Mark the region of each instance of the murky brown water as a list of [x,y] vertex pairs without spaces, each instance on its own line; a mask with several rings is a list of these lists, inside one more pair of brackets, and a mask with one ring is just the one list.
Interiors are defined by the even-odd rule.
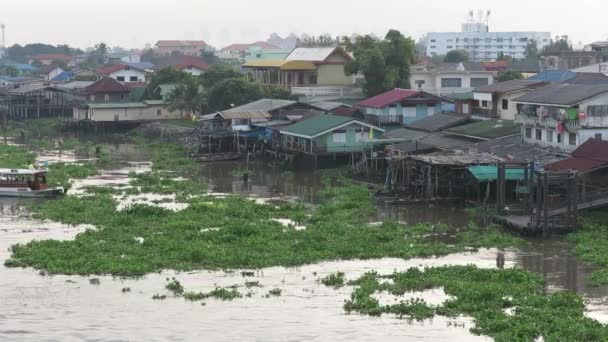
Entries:
[[[471,320],[465,317],[450,320],[440,317],[425,321],[412,323],[389,316],[374,318],[357,315],[346,315],[341,307],[353,289],[346,287],[336,291],[319,284],[317,278],[342,270],[350,279],[372,269],[385,273],[416,266],[460,265],[473,264],[483,267],[496,267],[497,250],[483,250],[478,253],[417,260],[384,259],[367,261],[326,262],[297,268],[274,267],[257,271],[255,277],[243,278],[240,273],[206,272],[152,274],[140,279],[115,279],[111,277],[100,277],[101,285],[90,285],[87,277],[65,276],[44,277],[32,269],[10,269],[0,265],[0,340],[15,341],[71,341],[90,340],[109,341],[361,341],[381,340],[386,341],[443,341],[447,339],[458,341],[489,340],[467,332],[472,326]],[[547,291],[553,291],[565,289],[575,291],[589,299],[589,316],[608,324],[608,287],[594,288],[588,286],[586,280],[592,269],[571,256],[569,245],[560,237],[547,240],[531,240],[530,246],[524,250],[513,250],[505,252],[506,266],[518,266],[545,276],[548,282]],[[318,176],[307,173],[286,173],[259,165],[247,183],[232,175],[232,170],[245,168],[243,163],[220,163],[201,166],[201,178],[210,184],[213,192],[241,194],[248,197],[297,199],[309,203],[317,203],[321,183]],[[0,199],[0,263],[8,258],[10,245],[38,239],[69,239],[84,228],[31,220],[24,204],[16,200]],[[247,280],[259,280],[264,287],[256,290],[253,297],[227,302],[208,300],[205,306],[170,297],[163,301],[151,300],[155,293],[165,294],[165,278],[176,276],[188,290],[207,291],[217,286],[241,285]],[[471,219],[463,209],[440,206],[395,206],[379,204],[379,216],[410,223],[429,222],[463,226]],[[145,161],[149,158],[133,145],[115,144],[111,152],[122,161],[125,167],[107,172],[93,180],[87,180],[83,184],[111,184],[124,182],[128,172],[145,169],[145,164],[126,164]],[[269,289],[282,288],[282,297],[263,298]],[[441,300],[441,294],[426,294],[430,299]],[[123,287],[132,288],[130,293],[121,293]]]

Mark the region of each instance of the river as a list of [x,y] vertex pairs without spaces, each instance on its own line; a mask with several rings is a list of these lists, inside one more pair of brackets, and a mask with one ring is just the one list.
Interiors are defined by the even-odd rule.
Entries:
[[[15,341],[292,341],[419,341],[459,341],[490,340],[468,333],[472,325],[470,318],[449,319],[440,317],[420,322],[410,322],[387,315],[377,318],[345,313],[342,306],[351,293],[351,287],[334,290],[318,283],[318,278],[337,271],[345,272],[350,279],[372,270],[386,273],[415,266],[476,264],[480,267],[495,267],[499,253],[495,250],[482,250],[473,254],[460,254],[432,259],[401,260],[388,258],[368,261],[334,261],[294,268],[274,267],[260,270],[252,277],[245,278],[238,272],[193,272],[177,274],[171,271],[146,276],[140,279],[100,278],[100,285],[91,285],[89,277],[71,276],[45,276],[34,270],[0,267],[0,340]],[[529,246],[522,250],[509,250],[504,253],[507,266],[520,267],[543,275],[547,281],[546,291],[570,290],[583,295],[588,301],[589,316],[608,324],[608,287],[592,288],[587,281],[592,269],[571,254],[571,248],[562,237],[547,239],[529,239]],[[317,203],[321,183],[319,175],[308,172],[283,172],[264,165],[256,165],[248,183],[233,175],[232,170],[246,168],[242,162],[201,165],[200,180],[208,183],[214,193],[231,193],[263,199],[270,198]],[[30,218],[26,205],[18,200],[0,199],[0,260],[2,264],[10,255],[8,248],[13,244],[39,239],[69,239],[86,227],[69,227],[58,223],[37,221]],[[166,278],[175,276],[186,288],[207,291],[219,286],[242,284],[246,280],[257,280],[265,287],[255,290],[252,298],[244,298],[229,302],[209,300],[203,305],[171,297],[161,301],[152,300],[152,295],[165,293]],[[378,217],[395,219],[412,224],[423,222],[440,223],[459,227],[474,219],[459,207],[416,205],[388,205],[379,203]],[[124,181],[129,171],[145,170],[148,156],[135,146],[128,144],[109,145],[113,156],[121,161],[122,167],[116,170],[109,170],[87,183],[106,184]],[[282,296],[274,298],[264,298],[270,288],[281,288]],[[68,154],[64,158],[87,158]],[[53,153],[45,153],[51,159],[58,157]],[[437,294],[430,294],[431,302]]]

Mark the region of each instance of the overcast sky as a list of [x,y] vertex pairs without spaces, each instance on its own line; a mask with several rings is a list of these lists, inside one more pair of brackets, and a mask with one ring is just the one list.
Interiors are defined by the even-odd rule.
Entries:
[[7,24],[6,45],[40,42],[55,44],[67,44],[83,48],[102,41],[111,46],[142,48],[147,43],[153,44],[160,39],[203,39],[218,48],[231,43],[247,43],[265,39],[273,32],[285,35],[291,32],[316,34],[329,33],[333,35],[373,33],[382,35],[392,27],[416,38],[429,31],[458,31],[469,10],[491,10],[490,27],[491,31],[549,31],[553,35],[569,34],[575,44],[608,39],[608,27],[605,20],[608,9],[608,0],[510,0],[506,1],[466,0],[308,0],[301,1],[279,0],[28,0],[0,0],[0,22]]

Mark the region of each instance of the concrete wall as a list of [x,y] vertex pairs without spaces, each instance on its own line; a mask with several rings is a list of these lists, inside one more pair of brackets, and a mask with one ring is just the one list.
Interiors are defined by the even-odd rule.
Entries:
[[[497,102],[497,113],[500,118],[506,120],[514,120],[517,113],[517,104],[511,100],[522,96],[530,90],[523,90],[525,91],[520,91],[502,95],[497,97],[498,101]],[[508,109],[504,110],[503,107],[503,100],[508,101]]]
[[345,75],[344,68],[344,64],[325,64],[317,66],[317,85],[322,86],[340,85],[347,86],[353,86],[353,77]]
[[129,107],[117,108],[91,108],[87,111],[79,108],[74,108],[74,119],[79,120],[91,120],[97,122],[132,121],[150,121],[174,119],[180,119],[181,117],[179,111],[169,112],[164,106],[158,105],[149,105],[145,107],[127,108]]
[[[128,82],[145,82],[145,72],[139,70],[128,68],[130,69],[126,69],[120,70],[110,74],[109,77],[110,77],[121,82],[130,83]],[[133,81],[132,81],[130,77],[134,77],[138,79]],[[123,80],[119,80],[119,77],[123,77]]]
[[[336,152],[336,153],[345,152],[358,152],[368,145],[369,135],[369,128],[357,124],[353,124],[340,129],[340,131],[346,131],[346,142],[342,143],[338,143],[334,142],[334,133],[331,132],[315,139],[315,143],[317,144],[317,148],[324,147],[327,152],[331,153]],[[380,136],[380,131],[373,131],[373,138],[376,138]],[[358,133],[356,133],[363,128],[366,132],[362,135]],[[356,136],[359,135],[359,138]]]
[[[467,92],[472,91],[471,79],[476,78],[483,78],[487,79],[489,85],[494,83],[494,74],[491,72],[451,72],[445,73],[422,71],[424,72],[417,71],[419,72],[413,71],[410,77],[410,84],[412,89],[420,90],[435,94],[447,94]],[[442,78],[459,79],[461,80],[461,86],[457,88],[455,87],[442,87]],[[423,85],[419,87],[416,81],[424,81]]]

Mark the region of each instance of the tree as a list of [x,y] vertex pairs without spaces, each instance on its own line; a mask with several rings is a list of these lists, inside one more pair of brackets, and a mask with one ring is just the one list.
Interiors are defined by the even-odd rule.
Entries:
[[569,52],[573,51],[572,47],[568,40],[568,35],[559,36],[552,40],[548,45],[543,48],[540,54],[542,56],[559,55],[565,52]]
[[445,62],[446,55],[438,54],[440,55],[434,54],[431,58],[432,63],[436,65],[440,64]]
[[188,105],[186,97],[186,86],[183,84],[178,84],[171,90],[167,96],[167,105],[168,103],[167,109],[171,112],[176,111],[174,110],[179,110],[181,116],[183,117],[183,112],[188,110]]
[[409,88],[410,66],[415,60],[415,42],[410,38],[404,37],[399,31],[390,30],[382,41],[370,35],[357,37],[354,41],[347,37],[343,37],[342,46],[354,56],[354,60],[346,64],[345,71],[348,75],[362,74],[364,78],[363,89],[367,96],[373,96],[396,87],[400,87]]
[[218,84],[222,81],[228,79],[245,78],[245,76],[233,68],[229,66],[222,64],[217,64],[211,66],[205,73],[201,75],[201,83],[205,89],[211,89],[214,85]]
[[510,62],[514,60],[513,59],[511,56],[507,55],[506,55],[502,52],[500,52],[497,57],[496,61],[506,61]]
[[287,88],[281,87],[265,87],[266,93],[265,98],[277,99],[289,100],[292,96],[291,90]]
[[219,57],[216,56],[214,50],[209,48],[205,48],[201,50],[201,59],[205,61],[207,64],[212,65],[218,64],[220,61]]
[[0,75],[6,76],[15,77],[19,75],[19,71],[15,66],[11,65],[5,65],[1,67],[0,68]]
[[213,111],[218,111],[228,109],[234,106],[238,106],[264,98],[265,94],[264,88],[260,85],[249,81],[241,77],[237,78],[226,79],[213,86],[209,91],[209,108]]
[[457,63],[466,62],[470,59],[466,50],[450,50],[446,55],[444,62],[449,63]]
[[527,43],[524,54],[526,60],[534,61],[538,60],[539,53],[538,49],[538,45],[536,41],[535,40],[531,40]]
[[334,38],[328,34],[321,35],[316,37],[312,37],[305,34],[296,40],[296,47],[334,47],[340,45],[340,40],[338,37]]
[[172,67],[168,67],[160,70],[154,73],[150,80],[146,93],[147,98],[154,98],[154,92],[159,85],[164,84],[178,84],[183,83],[188,78],[192,76],[185,72],[176,69]]
[[73,55],[82,53],[82,50],[72,48],[67,45],[61,45],[55,46],[47,44],[35,43],[29,44],[23,46],[16,44],[6,49],[6,52],[9,60],[20,63],[27,63],[34,56],[41,54],[62,54]]
[[498,73],[498,77],[497,78],[498,82],[502,82],[512,80],[517,80],[524,79],[522,73],[516,71],[510,70],[505,70],[507,71],[502,71]]
[[103,64],[106,62],[108,53],[109,53],[109,49],[106,43],[102,42],[97,44],[96,43],[94,52],[97,57],[97,63],[99,64]]

